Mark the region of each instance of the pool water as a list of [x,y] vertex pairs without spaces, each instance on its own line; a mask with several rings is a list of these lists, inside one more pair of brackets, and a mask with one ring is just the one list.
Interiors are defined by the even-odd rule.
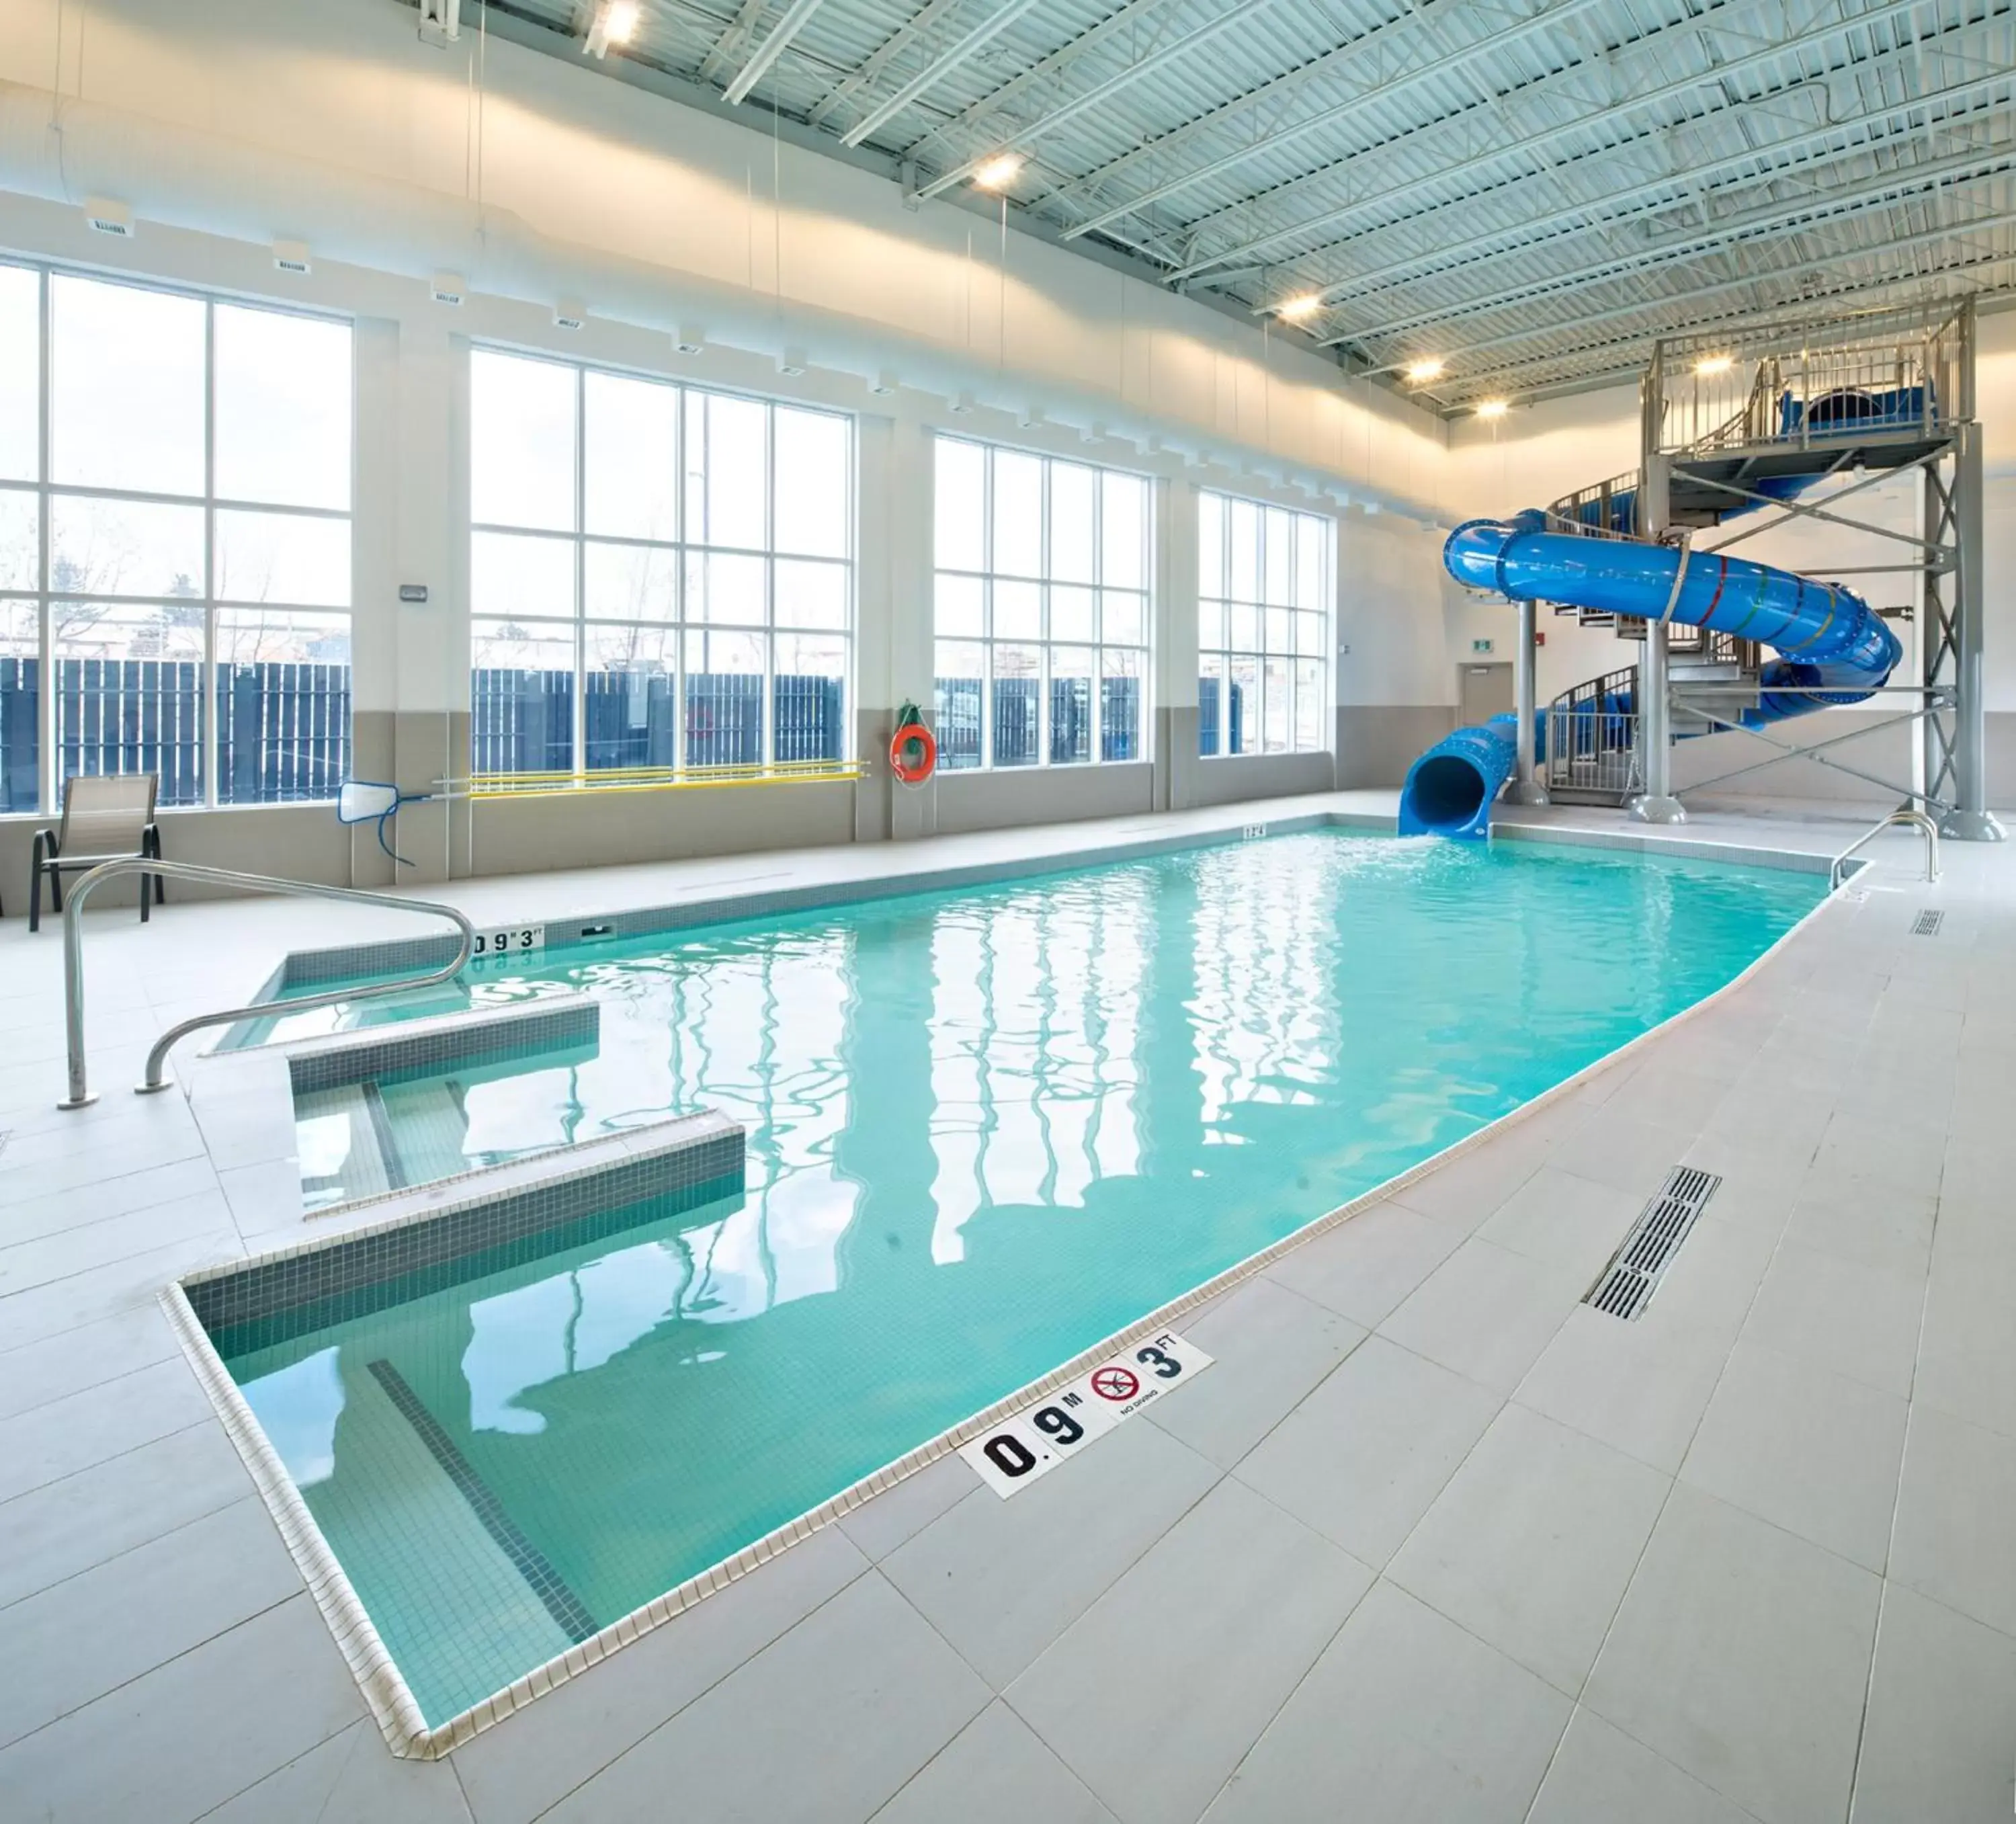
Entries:
[[[1819,901],[1816,876],[1596,850],[1463,845],[1316,831],[979,888],[919,894],[477,964],[454,993],[459,1005],[587,990],[603,1000],[599,1048],[387,1089],[377,1122],[430,1170],[579,1140],[709,1105],[748,1127],[745,1193],[278,1344],[225,1356],[430,1721],[437,1723],[1169,1300],[1499,1117],[1730,980]],[[440,993],[283,1018],[287,1033],[443,1011]],[[340,1180],[340,1142],[326,1137],[319,1165]]]

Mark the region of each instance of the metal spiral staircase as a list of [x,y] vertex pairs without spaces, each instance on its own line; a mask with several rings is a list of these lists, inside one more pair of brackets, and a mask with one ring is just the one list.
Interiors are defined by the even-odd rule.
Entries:
[[[1803,748],[1748,730],[1778,751],[1755,766],[1802,756],[1926,804],[1953,823],[1981,813],[1979,704],[1967,700],[1978,673],[1980,454],[1973,413],[1973,311],[1963,302],[1832,322],[1766,325],[1723,338],[1677,337],[1659,343],[1642,384],[1643,460],[1640,468],[1566,496],[1546,510],[1550,529],[1595,538],[1687,544],[1697,553],[1723,549],[1802,515],[1910,546],[1897,563],[1824,569],[1827,579],[1889,572],[1910,598],[1885,617],[1920,620],[1924,634],[1920,676],[1895,678],[1883,694],[1915,698],[1914,706],[1875,726],[1922,722],[1921,759],[1910,783],[1882,780],[1823,750],[1876,731],[1874,726]],[[1642,716],[1647,664],[1636,661],[1575,685],[1546,708],[1537,784],[1559,802],[1618,805],[1648,798],[1669,802],[1666,764],[1647,754],[1647,723],[1663,726],[1665,742],[1726,731],[1758,703],[1766,647],[1726,634],[1555,604],[1555,613],[1660,649],[1664,716]],[[1924,510],[1919,536],[1856,517],[1856,495],[1885,476],[1915,469],[1923,474]],[[1794,497],[1825,482],[1820,505]],[[1746,764],[1702,785],[1754,770]],[[1741,514],[1741,530],[1721,529]]]

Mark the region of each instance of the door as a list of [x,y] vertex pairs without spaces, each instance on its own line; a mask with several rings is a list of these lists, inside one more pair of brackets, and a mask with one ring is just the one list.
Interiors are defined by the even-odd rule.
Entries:
[[1479,725],[1494,715],[1514,713],[1515,708],[1515,691],[1512,664],[1503,661],[1492,663],[1467,663],[1460,667],[1460,711],[1457,726],[1465,727]]

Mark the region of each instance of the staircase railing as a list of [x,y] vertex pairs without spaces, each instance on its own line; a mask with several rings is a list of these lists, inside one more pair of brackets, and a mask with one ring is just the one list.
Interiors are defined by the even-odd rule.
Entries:
[[1626,796],[1642,785],[1637,749],[1638,671],[1635,666],[1621,669],[1578,685],[1556,698],[1548,708],[1546,734],[1546,780],[1550,789]]
[[86,902],[96,885],[125,874],[158,875],[243,890],[369,904],[438,916],[457,925],[461,935],[455,953],[448,964],[426,973],[365,986],[346,987],[310,996],[261,1002],[192,1017],[163,1033],[148,1054],[143,1078],[135,1093],[150,1094],[170,1087],[164,1067],[168,1051],[188,1034],[209,1026],[232,1023],[279,1008],[293,1012],[437,985],[454,979],[470,961],[475,943],[475,928],[463,912],[445,904],[359,889],[338,888],[148,857],[124,857],[104,862],[82,875],[67,897],[64,911],[64,964],[69,1096],[57,1106],[66,1110],[85,1107],[96,1100],[88,1087],[85,1034],[85,1000],[81,916]]
[[1639,472],[1634,469],[1579,490],[1553,503],[1545,511],[1550,529],[1582,535],[1626,539],[1635,539],[1636,497],[1640,480]]

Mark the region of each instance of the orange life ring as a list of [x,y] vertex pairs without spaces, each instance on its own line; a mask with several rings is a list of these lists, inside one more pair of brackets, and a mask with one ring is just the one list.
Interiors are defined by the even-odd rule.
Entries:
[[[931,777],[937,762],[938,752],[936,741],[930,730],[920,723],[913,721],[898,727],[891,738],[889,751],[891,768],[898,780],[908,785],[920,785]],[[913,747],[921,748],[921,755],[913,760],[909,755]]]

